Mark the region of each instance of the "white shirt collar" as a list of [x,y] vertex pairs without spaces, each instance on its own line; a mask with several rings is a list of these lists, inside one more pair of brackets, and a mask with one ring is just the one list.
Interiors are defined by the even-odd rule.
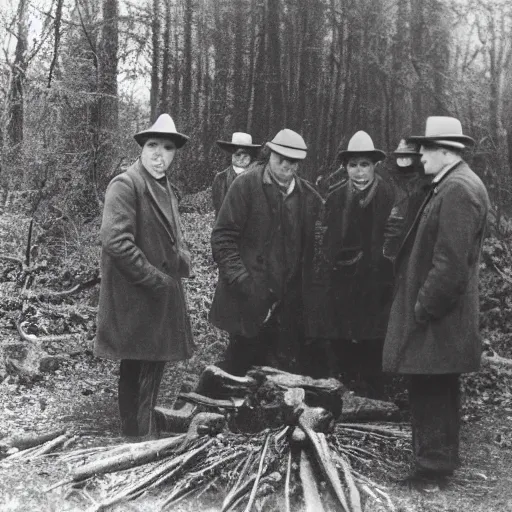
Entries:
[[236,174],[238,175],[244,172],[247,168],[244,168],[236,166],[232,165],[234,166],[232,166]]
[[293,191],[295,187],[295,178],[293,178],[289,185],[287,190],[285,194],[284,193],[285,197],[289,196]]
[[454,167],[462,160],[460,159],[455,162],[448,164],[437,174],[435,176],[432,181],[432,183],[437,183],[442,179],[444,175]]

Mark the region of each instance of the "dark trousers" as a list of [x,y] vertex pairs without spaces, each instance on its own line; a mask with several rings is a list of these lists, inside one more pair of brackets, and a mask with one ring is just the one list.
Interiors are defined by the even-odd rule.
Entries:
[[459,450],[460,412],[460,390],[458,374],[444,374],[440,375],[411,375],[409,385],[409,396],[411,412],[413,452],[417,469],[427,471],[450,472],[460,467]]
[[232,334],[222,360],[216,363],[220,368],[233,375],[244,376],[251,366],[270,366],[286,371],[301,372],[302,346],[302,337],[295,328],[290,329],[277,319],[272,319],[263,326],[257,336],[251,338]]
[[160,385],[162,379],[165,362],[157,361],[121,360],[118,393],[119,409],[120,413],[122,434],[126,436],[146,436],[155,432],[154,410]]
[[326,347],[328,359],[326,371],[330,371],[330,376],[337,378],[358,394],[376,399],[382,399],[384,395],[384,389],[385,377],[382,371],[382,355],[384,340],[380,339],[356,340],[345,339],[333,340]]

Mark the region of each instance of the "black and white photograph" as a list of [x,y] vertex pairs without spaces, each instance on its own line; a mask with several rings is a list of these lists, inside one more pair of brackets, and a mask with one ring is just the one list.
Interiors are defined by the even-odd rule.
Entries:
[[19,512],[512,512],[512,2],[508,0],[0,0],[0,511]]

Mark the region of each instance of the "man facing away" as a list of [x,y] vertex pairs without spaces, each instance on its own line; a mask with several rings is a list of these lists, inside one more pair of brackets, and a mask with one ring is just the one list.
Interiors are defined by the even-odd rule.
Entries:
[[412,421],[415,470],[407,480],[414,482],[428,480],[443,481],[459,467],[460,394],[459,383],[460,374],[479,370],[481,354],[481,340],[479,334],[479,311],[478,294],[480,253],[485,234],[489,205],[488,194],[482,182],[462,158],[461,151],[475,141],[462,133],[461,122],[451,117],[428,117],[426,124],[426,135],[409,137],[408,141],[419,143],[422,163],[426,174],[433,176],[432,186],[400,248],[395,261],[396,279],[396,293],[391,309],[383,355],[383,370],[409,376],[409,395]]

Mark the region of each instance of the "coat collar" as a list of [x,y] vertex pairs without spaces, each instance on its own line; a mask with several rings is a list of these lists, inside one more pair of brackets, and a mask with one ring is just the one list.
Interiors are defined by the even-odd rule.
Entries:
[[448,177],[459,167],[463,168],[468,165],[462,159],[456,162],[443,173],[439,180],[430,184],[430,189],[417,213],[413,222],[402,242],[397,252],[397,256],[395,260],[395,266],[402,252],[402,251],[411,235],[416,229],[420,219],[426,206],[430,201],[438,192],[439,188],[445,183]]
[[[161,189],[161,185],[146,170],[139,159],[133,164],[137,172],[142,178],[145,184],[149,196],[157,210],[163,218],[165,227],[173,243],[175,243],[177,238],[175,213],[172,206],[172,201],[163,201],[161,193],[159,193],[159,186]],[[170,185],[168,181],[166,186],[170,198],[174,193]]]

